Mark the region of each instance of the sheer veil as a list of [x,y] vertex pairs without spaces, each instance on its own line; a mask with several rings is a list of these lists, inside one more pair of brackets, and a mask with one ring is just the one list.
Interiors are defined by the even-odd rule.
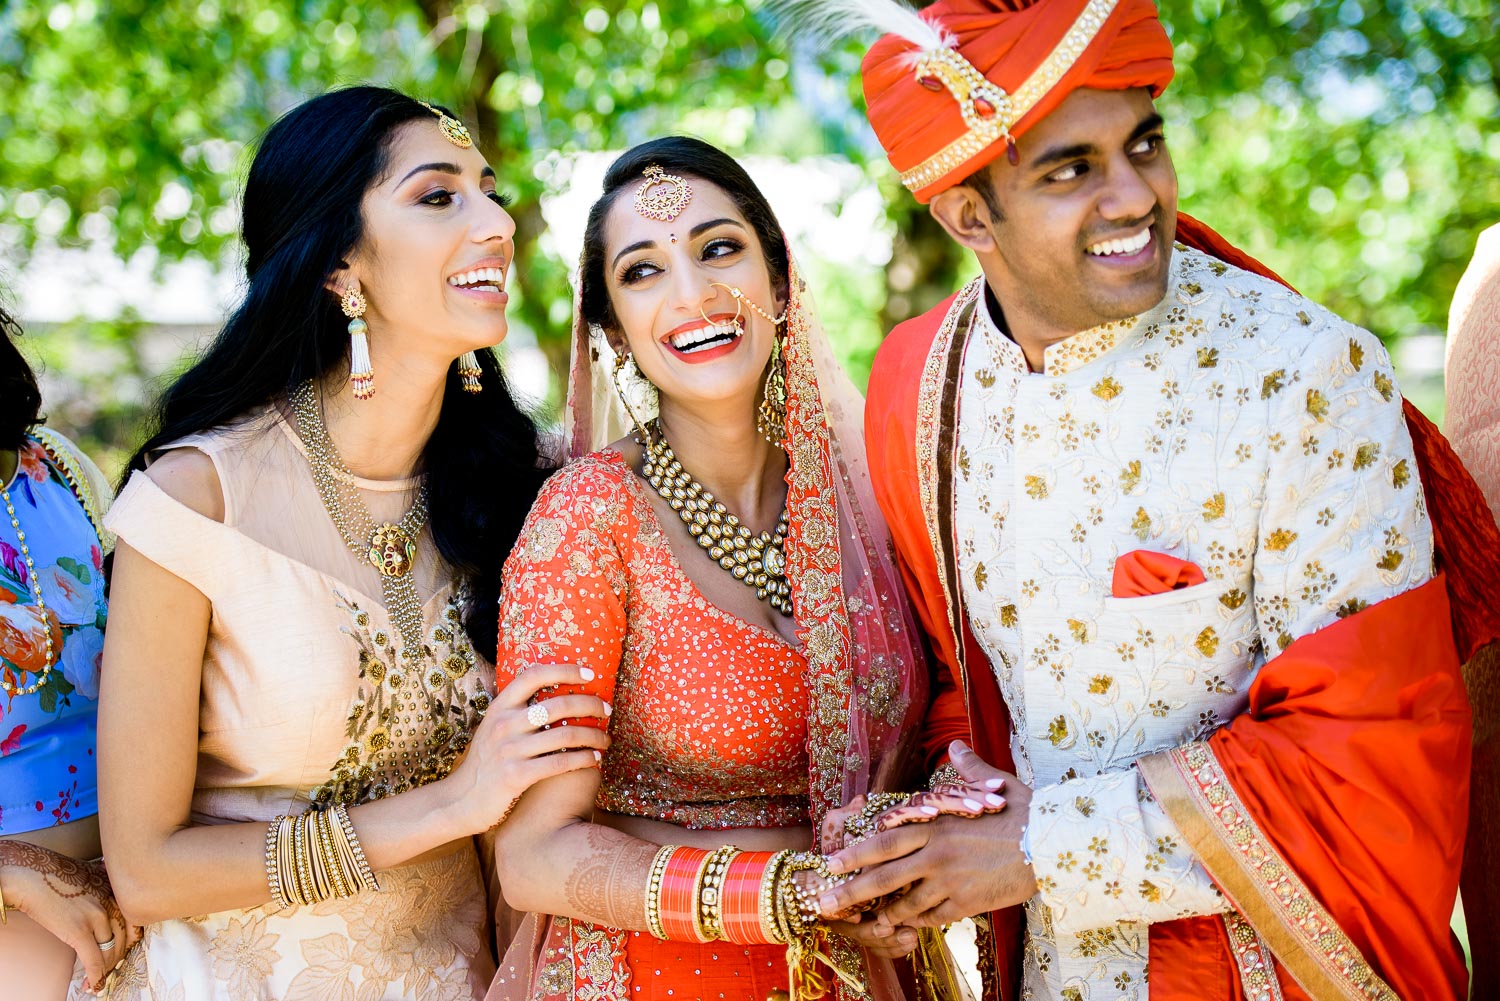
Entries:
[[[787,390],[785,449],[789,455],[787,569],[799,639],[808,661],[810,702],[807,708],[810,812],[815,832],[826,812],[867,791],[911,787],[912,747],[928,701],[928,672],[919,637],[893,557],[893,549],[870,484],[863,443],[863,398],[836,360],[815,313],[805,283],[792,260],[782,354]],[[625,435],[633,425],[613,385],[615,354],[600,329],[591,329],[581,315],[581,278],[575,308],[565,439],[570,461]],[[514,941],[488,998],[570,997],[545,970],[559,944],[577,938],[555,934],[561,919],[532,914]],[[841,966],[862,968],[870,996],[885,1001],[904,997],[891,963],[860,954],[850,942],[837,940]],[[639,417],[646,400],[632,400],[632,409]],[[841,998],[862,997],[839,985]]]

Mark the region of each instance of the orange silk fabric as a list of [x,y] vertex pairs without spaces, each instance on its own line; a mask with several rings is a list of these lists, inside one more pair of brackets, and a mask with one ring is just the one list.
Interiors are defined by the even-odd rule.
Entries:
[[1204,583],[1206,578],[1202,570],[1192,562],[1149,550],[1134,550],[1119,557],[1116,561],[1112,578],[1111,594],[1118,599],[1153,595]]
[[[1030,4],[997,0],[940,0],[922,10],[922,16],[956,36],[958,51],[985,77],[1010,94],[1020,87],[1067,33],[1089,0],[1042,0]],[[918,83],[910,61],[916,50],[910,42],[896,35],[884,35],[867,53],[861,66],[868,118],[896,171],[912,169],[967,132],[957,101],[946,88],[934,92]],[[1147,88],[1158,97],[1173,77],[1172,46],[1152,0],[1121,0],[1092,41],[1042,99],[1011,126],[1010,133],[1018,138],[1034,123],[1052,111],[1079,87],[1117,90]],[[915,194],[922,203],[986,165],[1006,149],[1002,139]]]
[[781,638],[712,606],[684,573],[661,530],[641,481],[616,451],[606,450],[578,460],[553,476],[539,496],[504,571],[496,681],[501,687],[529,663],[570,663],[591,668],[597,677],[584,686],[563,686],[559,694],[582,690],[612,703],[611,748],[604,754],[598,806],[611,812],[662,820],[696,829],[806,825],[808,777],[805,658]]
[[[1264,667],[1250,689],[1250,708],[1207,741],[1220,767],[1261,830],[1312,891],[1362,955],[1400,998],[1461,998],[1467,995],[1467,974],[1463,956],[1448,927],[1458,884],[1467,815],[1471,719],[1448,622],[1448,595],[1440,577],[1295,641]],[[1204,997],[1199,987],[1174,975],[1177,953],[1152,935],[1152,1000]]]

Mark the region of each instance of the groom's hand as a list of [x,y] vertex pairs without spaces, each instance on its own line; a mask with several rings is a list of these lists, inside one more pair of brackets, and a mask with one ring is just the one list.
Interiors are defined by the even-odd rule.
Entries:
[[909,891],[870,921],[869,915],[857,926],[860,933],[853,936],[866,944],[880,943],[882,952],[905,944],[901,928],[935,927],[1026,901],[1037,891],[1033,872],[1020,851],[1020,840],[1029,817],[1031,790],[1014,776],[989,766],[960,741],[950,747],[952,761],[967,784],[1004,790],[1007,806],[1001,813],[978,817],[942,816],[931,822],[893,828],[838,852],[830,862],[836,872],[862,871],[854,879],[824,893],[819,902],[823,915],[840,915],[859,904],[910,886]]

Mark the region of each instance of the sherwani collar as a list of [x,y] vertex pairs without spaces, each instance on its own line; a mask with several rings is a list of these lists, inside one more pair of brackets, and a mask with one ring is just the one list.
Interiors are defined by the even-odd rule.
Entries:
[[[1062,376],[1099,360],[1119,348],[1133,342],[1153,323],[1163,321],[1179,281],[1176,265],[1177,248],[1174,248],[1166,294],[1154,307],[1140,314],[1086,329],[1048,346],[1044,352],[1044,371],[1038,374],[1049,376]],[[997,361],[1024,374],[1030,374],[1029,365],[1019,345],[996,324],[990,307],[993,294],[987,287],[978,305],[974,328],[990,346]]]

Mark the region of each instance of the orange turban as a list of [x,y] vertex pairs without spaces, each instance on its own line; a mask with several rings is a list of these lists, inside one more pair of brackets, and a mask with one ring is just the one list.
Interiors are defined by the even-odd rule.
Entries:
[[922,18],[954,38],[955,50],[923,49],[900,35],[886,34],[864,56],[862,75],[869,119],[892,164],[922,204],[1002,155],[1010,141],[1057,107],[1074,89],[1087,88],[1122,90],[1145,87],[1158,97],[1173,77],[1172,46],[1152,0],[940,0],[921,11]]

